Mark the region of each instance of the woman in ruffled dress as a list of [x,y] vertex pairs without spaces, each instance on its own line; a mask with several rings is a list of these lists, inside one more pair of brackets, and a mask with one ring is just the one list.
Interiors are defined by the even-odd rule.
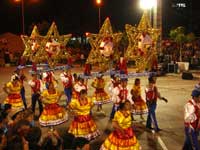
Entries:
[[105,104],[111,102],[110,97],[105,91],[104,89],[106,84],[105,80],[103,79],[103,75],[101,74],[99,74],[94,80],[91,85],[94,89],[95,87],[95,91],[92,97],[92,99],[97,106],[97,112],[99,112],[99,111],[104,113],[102,109],[102,104]]
[[97,128],[96,124],[93,120],[90,111],[91,113],[91,110],[94,105],[94,104],[90,98],[88,97],[87,96],[87,91],[84,89],[80,91],[80,96],[76,99],[72,99],[69,105],[69,106],[74,113],[74,119],[70,125],[68,132],[71,133],[76,137],[83,137],[88,139],[89,140],[95,139],[96,137],[100,135],[100,133],[98,129]]
[[131,88],[132,101],[134,102],[133,107],[133,114],[136,115],[140,115],[141,119],[144,120],[143,115],[143,114],[147,114],[148,112],[148,110],[145,102],[141,95],[141,89],[140,80],[141,79],[137,78],[136,77],[135,82],[132,89]]
[[80,91],[84,89],[85,90],[87,91],[87,86],[85,82],[84,78],[83,78],[80,76],[79,76],[77,81],[75,82],[74,83],[72,93],[72,98],[77,99],[80,95]]
[[6,94],[8,95],[4,102],[6,104],[10,104],[12,105],[12,109],[17,110],[15,111],[20,110],[22,110],[24,108],[22,98],[20,94],[20,91],[22,87],[22,85],[18,76],[16,75],[12,75],[11,77],[11,81],[10,81],[4,85],[3,89]]
[[64,108],[60,106],[59,105],[58,103],[61,97],[64,93],[62,91],[62,93],[55,89],[54,84],[51,82],[50,82],[47,90],[44,90],[41,95],[41,98],[44,105],[44,108],[42,113],[39,119],[39,121],[40,125],[45,126],[51,126],[49,127],[56,125],[61,124],[68,120],[68,115]]
[[139,143],[137,139],[136,138],[135,133],[134,133],[131,121],[131,104],[129,100],[127,100],[123,103],[120,103],[119,109],[115,114],[114,118],[112,121],[112,125],[114,129],[114,130],[106,139],[102,145],[100,149],[101,150],[140,150],[141,148]]

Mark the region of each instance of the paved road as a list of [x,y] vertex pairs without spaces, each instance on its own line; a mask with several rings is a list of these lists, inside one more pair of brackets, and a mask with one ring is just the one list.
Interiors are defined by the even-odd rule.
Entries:
[[[182,80],[180,74],[169,74],[162,77],[158,77],[157,81],[157,85],[161,94],[169,100],[167,104],[162,101],[158,101],[157,114],[157,118],[160,128],[163,130],[157,134],[152,132],[145,129],[145,121],[140,120],[140,117],[138,116],[135,117],[136,121],[133,121],[136,135],[141,145],[143,150],[181,150],[184,140],[183,117],[183,107],[186,102],[191,96],[191,91],[196,83],[198,82],[198,78],[191,80]],[[111,111],[112,104],[107,104],[103,106],[103,107],[107,115],[103,116],[95,112],[96,108],[93,109],[93,115],[96,122],[102,134],[100,137],[93,141],[91,143],[92,150],[97,150],[100,146],[104,140],[112,130],[111,122],[110,124],[109,119],[109,115]],[[1,89],[3,84],[9,81],[11,73],[15,69],[12,67],[7,67],[5,68],[0,68],[0,89]],[[70,115],[69,121],[63,124],[56,127],[61,133],[65,132],[68,128],[73,116]],[[26,96],[30,106],[30,87],[25,82],[26,92]],[[141,81],[142,89],[147,85],[147,77],[141,77]],[[6,96],[4,92],[1,90],[0,91],[0,102],[2,102]],[[134,79],[129,79],[128,87],[131,88],[134,82]],[[79,72],[83,69],[78,68],[74,68],[71,72]],[[89,96],[93,93],[94,89],[89,86]],[[65,97],[63,97],[59,104],[65,105]],[[30,69],[26,69],[25,71],[29,79],[30,77],[28,70]],[[58,78],[60,71],[56,71],[55,73]],[[42,127],[43,132],[45,132],[49,129]],[[90,79],[87,85],[90,85],[91,81]],[[109,81],[109,77],[106,77],[106,80]],[[62,90],[62,86],[59,86],[59,89]],[[143,97],[144,95],[144,89],[143,91]],[[145,118],[146,121],[146,115]]]

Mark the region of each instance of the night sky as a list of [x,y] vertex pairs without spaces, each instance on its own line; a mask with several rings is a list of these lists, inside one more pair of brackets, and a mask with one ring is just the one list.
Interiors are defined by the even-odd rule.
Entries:
[[[77,34],[82,34],[86,32],[91,32],[96,33],[98,30],[98,8],[95,3],[95,0],[25,0],[25,32],[28,33],[29,26],[33,23],[37,23],[39,22],[46,21],[50,23],[50,25],[52,21],[55,21],[61,34],[66,34],[70,33]],[[103,0],[103,5],[101,8],[101,17],[102,23],[106,17],[110,18],[114,31],[123,31],[125,24],[130,24],[134,25],[138,23],[142,14],[142,11],[139,7],[139,0]],[[7,32],[10,32],[18,34],[22,33],[21,16],[21,8],[20,4],[14,3],[13,0],[0,0],[0,13],[1,23],[0,34]],[[166,34],[173,27],[181,25],[185,26],[190,29],[196,31],[198,34],[198,25],[194,26],[188,25],[188,12],[186,15],[176,11],[172,11],[171,4],[170,0],[163,0],[163,29]],[[200,23],[199,11],[197,12],[196,10],[200,10],[200,6],[199,9],[195,4],[195,14],[197,19],[195,21]],[[191,22],[195,22],[192,19]]]

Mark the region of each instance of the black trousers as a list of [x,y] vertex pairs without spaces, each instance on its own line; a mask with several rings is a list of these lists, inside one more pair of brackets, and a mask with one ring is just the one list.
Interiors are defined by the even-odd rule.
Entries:
[[43,106],[42,103],[40,99],[40,94],[39,93],[35,93],[33,94],[32,95],[32,110],[35,114],[35,110],[36,102],[38,102],[39,106],[39,107],[40,116],[43,110]]

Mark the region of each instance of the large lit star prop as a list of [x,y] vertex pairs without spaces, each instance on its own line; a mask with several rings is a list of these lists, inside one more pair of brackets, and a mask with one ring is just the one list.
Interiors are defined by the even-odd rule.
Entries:
[[[64,35],[60,35],[57,29],[55,22],[53,22],[45,36],[41,36],[38,31],[37,26],[34,26],[34,27],[30,36],[31,37],[26,36],[22,36],[22,39],[25,45],[25,50],[23,54],[23,56],[27,58],[33,62],[37,64],[38,63],[48,62],[51,67],[54,67],[59,60],[64,59],[66,59],[71,56],[70,55],[66,50],[66,45],[70,38],[71,38],[71,34]],[[50,39],[54,41],[51,44],[52,52],[51,56],[48,52],[46,48],[47,43]]]
[[[140,72],[141,72],[147,69],[148,70],[150,70],[154,58],[155,60],[157,52],[156,45],[157,41],[160,34],[160,32],[158,29],[152,28],[146,12],[144,12],[142,17],[137,27],[136,26],[128,25],[128,23],[125,27],[129,42],[129,44],[125,54],[125,57],[129,60],[134,60],[136,65],[137,71]],[[151,42],[152,40],[151,44],[146,45],[144,44],[141,50],[141,47],[140,49],[141,43],[141,36],[143,36],[146,32]]]
[[[55,66],[58,61],[64,59],[66,59],[70,57],[70,55],[68,51],[66,51],[66,45],[70,39],[72,35],[70,34],[64,35],[60,35],[56,25],[55,22],[53,22],[50,27],[45,37],[44,38],[43,45],[44,49],[40,51],[39,50],[38,56],[43,56],[43,60],[47,60],[49,64],[51,67]],[[47,45],[50,40],[52,40],[51,41],[50,45],[52,49],[51,53],[50,55],[47,49]]]
[[45,39],[39,34],[37,26],[35,25],[30,36],[22,35],[21,36],[22,39],[25,46],[25,49],[22,56],[27,59],[31,60],[31,61],[35,62],[35,56],[36,54],[41,48],[42,41]]
[[[119,54],[118,47],[119,41],[120,41],[122,37],[122,33],[121,32],[115,33],[113,33],[112,27],[109,18],[106,18],[98,34],[90,34],[88,35],[90,46],[91,44],[91,50],[86,62],[87,64],[91,64],[95,65],[95,64],[99,65],[100,71],[104,71],[103,72],[109,69],[111,62],[111,61],[118,60],[119,60],[120,55]],[[108,55],[104,55],[104,51],[102,51],[102,46],[101,48],[102,43],[107,39],[112,39],[112,49],[110,49],[114,52],[109,53],[108,51],[109,57]]]

